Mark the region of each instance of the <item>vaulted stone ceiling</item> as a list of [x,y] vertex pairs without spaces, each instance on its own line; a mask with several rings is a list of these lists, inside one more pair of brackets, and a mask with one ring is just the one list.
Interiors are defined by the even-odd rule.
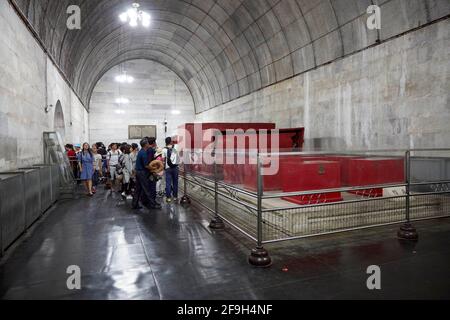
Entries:
[[[186,82],[193,96],[197,113],[201,112],[334,60],[450,14],[450,0],[234,0],[138,0],[142,9],[152,15],[152,25],[150,29],[132,28],[119,22],[118,15],[131,6],[133,1],[115,0],[10,0],[16,5],[29,22],[87,107],[91,94],[97,82],[105,72],[118,63],[131,59],[145,58],[158,61],[174,71]],[[67,15],[66,8],[74,4],[81,6],[82,30],[68,30],[66,26]],[[368,30],[366,8],[374,3],[381,7],[382,30]]]

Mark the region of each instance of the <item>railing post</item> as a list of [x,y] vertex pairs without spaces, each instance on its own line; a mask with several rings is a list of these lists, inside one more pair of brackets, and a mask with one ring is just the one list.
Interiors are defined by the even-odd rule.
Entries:
[[259,267],[268,267],[272,265],[272,261],[269,255],[267,250],[265,250],[262,244],[263,239],[262,224],[262,200],[264,187],[263,184],[262,165],[260,156],[258,151],[257,158],[257,244],[256,248],[252,250],[249,259],[249,263],[254,266]]
[[185,160],[183,165],[183,182],[184,180],[183,187],[183,195],[181,199],[180,200],[180,204],[183,205],[190,205],[191,203],[191,201],[187,193],[187,179],[186,181],[187,175],[186,164],[186,160],[184,158],[184,154],[183,157],[184,161]]
[[418,235],[417,231],[413,226],[410,221],[410,205],[411,173],[411,152],[412,151],[408,150],[405,155],[405,166],[406,188],[405,209],[406,219],[405,223],[401,226],[399,231],[398,231],[397,235],[399,239],[403,240],[418,241]]
[[225,225],[223,221],[220,217],[218,213],[219,212],[218,197],[218,180],[217,167],[216,160],[214,157],[214,168],[213,166],[214,174],[214,199],[215,203],[214,212],[214,216],[210,223],[209,227],[212,229],[218,230],[226,228],[225,227]]

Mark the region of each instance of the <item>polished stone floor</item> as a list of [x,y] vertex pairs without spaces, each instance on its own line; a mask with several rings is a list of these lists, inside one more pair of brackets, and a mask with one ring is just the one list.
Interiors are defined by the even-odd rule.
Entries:
[[[421,238],[417,244],[399,242],[395,236],[398,226],[391,226],[286,242],[266,246],[275,262],[270,269],[256,269],[247,264],[247,255],[254,244],[228,228],[224,231],[212,232],[208,227],[208,216],[195,207],[183,208],[178,205],[166,205],[159,211],[132,211],[119,200],[120,196],[102,193],[91,199],[66,200],[58,203],[24,240],[0,262],[0,298],[5,299],[241,299],[428,299],[450,298],[450,219],[416,222]],[[381,290],[369,291],[366,285],[367,275],[366,270],[369,265],[379,265],[381,269]],[[69,265],[78,265],[81,269],[81,290],[67,290],[66,280],[69,276],[65,271]]]

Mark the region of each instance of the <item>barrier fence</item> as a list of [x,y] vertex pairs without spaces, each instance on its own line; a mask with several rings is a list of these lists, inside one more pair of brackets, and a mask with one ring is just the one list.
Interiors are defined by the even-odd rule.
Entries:
[[[402,224],[398,234],[399,239],[418,240],[418,234],[410,222],[425,219],[432,219],[450,216],[450,149],[414,149],[410,150],[387,150],[340,152],[291,152],[265,153],[233,152],[230,158],[237,159],[239,155],[244,155],[245,163],[223,163],[222,159],[231,153],[214,153],[212,165],[203,162],[184,164],[182,168],[180,185],[184,195],[181,203],[190,203],[191,199],[197,204],[209,211],[212,215],[211,228],[220,229],[227,223],[257,244],[249,259],[250,263],[257,266],[270,266],[271,260],[267,251],[263,248],[264,244],[366,228],[395,224]],[[189,152],[189,158],[202,158],[203,151],[185,151],[184,159]],[[270,166],[279,168],[269,175]]]

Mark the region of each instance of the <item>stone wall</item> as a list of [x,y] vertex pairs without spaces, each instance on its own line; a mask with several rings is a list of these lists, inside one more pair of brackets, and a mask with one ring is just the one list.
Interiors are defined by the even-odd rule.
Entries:
[[332,142],[331,147],[354,149],[367,149],[421,147],[450,147],[450,105],[449,101],[450,75],[450,20],[446,19],[389,41],[274,85],[197,115],[198,121],[275,121],[280,128],[306,126],[306,139],[320,138]]
[[[195,118],[194,106],[191,94],[182,80],[173,72],[166,67],[156,62],[148,60],[133,60],[113,68],[106,73],[96,85],[90,103],[90,137],[93,142],[101,141],[107,144],[114,142],[138,142],[138,140],[128,140],[128,125],[157,125],[157,132],[158,144],[163,146],[166,135],[164,128],[164,121],[167,117],[168,125],[167,135],[171,136],[177,133],[177,127],[186,122],[192,122]],[[115,81],[115,77],[125,71],[136,80],[131,84],[120,84]],[[121,105],[116,103],[116,99],[120,97],[127,98],[131,103]],[[172,111],[179,111],[179,114],[172,114]]]
[[7,1],[0,1],[0,65],[0,171],[10,170],[18,167],[36,164],[43,162],[43,131],[54,131],[54,118],[55,108],[50,109],[47,114],[44,110],[46,104],[56,106],[58,99],[63,107],[66,131],[65,142],[80,142],[88,139],[88,114],[82,104],[58,72],[27,28],[10,6]]

